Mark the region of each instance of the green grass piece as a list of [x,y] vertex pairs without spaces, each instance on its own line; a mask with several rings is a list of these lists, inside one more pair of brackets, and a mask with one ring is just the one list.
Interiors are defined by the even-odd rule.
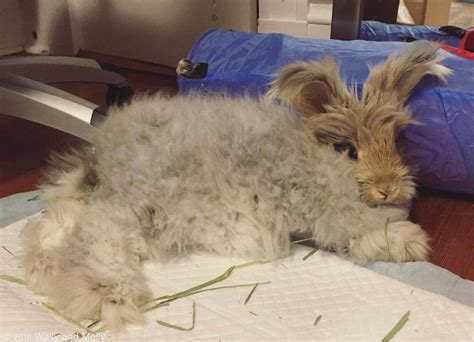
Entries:
[[[48,304],[44,302],[40,303],[45,307],[59,316],[70,323],[88,332],[91,332],[88,327],[86,327],[81,324],[73,319],[66,316],[62,314],[59,310]],[[0,274],[0,279],[3,280],[15,283],[26,286],[27,285],[25,281],[19,278],[9,275],[4,274]]]
[[168,295],[160,297],[150,300],[147,304],[157,301],[164,300],[168,302],[172,301],[176,299],[188,296],[188,295],[197,293],[201,290],[207,287],[216,283],[221,282],[229,277],[235,269],[243,268],[257,264],[261,264],[268,263],[268,261],[256,261],[252,262],[236,265],[230,267],[220,275],[208,281],[195,286],[186,290],[176,293],[172,295]]
[[308,254],[304,256],[302,260],[304,261],[314,254],[320,249],[316,248],[313,248]]
[[26,282],[23,280],[19,278],[9,275],[4,274],[0,274],[0,280],[2,280],[11,282],[26,286]]
[[85,327],[88,329],[91,329],[99,323],[102,321],[100,320],[96,320],[94,321]]
[[[232,273],[236,269],[247,267],[258,264],[264,264],[270,261],[255,261],[252,262],[236,265],[230,267],[220,275],[210,280],[180,292],[171,295],[167,295],[155,298],[140,306],[140,308],[143,312],[147,312],[156,309],[160,307],[169,305],[169,303],[178,299],[190,296],[198,293],[222,289],[253,286],[257,283],[232,285],[209,288],[205,288],[228,278]],[[88,328],[95,326],[102,321],[98,320],[89,324]],[[96,333],[104,331],[105,325],[99,329],[94,331]],[[270,284],[270,282],[262,282],[256,284]],[[153,303],[157,303],[151,306],[147,306]]]
[[382,340],[382,342],[387,342],[391,340],[403,327],[409,319],[410,311],[409,309],[401,318],[398,322],[389,332]]
[[41,304],[48,309],[68,322],[90,333],[92,333],[92,331],[87,328],[77,321],[69,317],[64,315],[61,311],[50,305],[44,302],[41,303]]
[[36,201],[40,199],[40,197],[41,196],[37,195],[33,197],[28,199],[27,201]]
[[9,250],[9,249],[2,245],[2,248],[8,253],[14,257],[16,256]]
[[291,244],[295,244],[308,241],[315,241],[315,239],[313,238],[304,238],[306,239],[296,240],[291,242]]
[[318,315],[313,324],[313,326],[316,326],[318,324],[322,317],[322,315]]
[[224,286],[214,287],[197,291],[191,294],[195,294],[203,292],[212,291],[222,289],[235,288],[244,287],[248,287],[258,285],[262,285],[271,284],[270,280],[265,282],[252,283],[244,284],[230,285]]
[[[165,306],[169,306],[169,303],[167,302],[160,302],[150,307],[143,309],[142,308],[143,312],[147,312],[158,308],[161,307]],[[172,299],[174,300],[178,299],[177,297],[176,299]],[[145,305],[148,304],[147,302]]]
[[193,306],[192,321],[192,325],[190,328],[186,328],[182,327],[169,323],[160,320],[156,320],[157,323],[161,325],[166,327],[183,331],[190,331],[194,329],[195,325],[195,320],[196,312],[195,307],[195,303],[193,300]]
[[160,302],[153,306],[144,309],[144,312],[147,312],[162,306],[167,305],[172,301],[189,296],[199,293],[217,290],[224,289],[234,288],[245,287],[255,286],[255,284],[262,285],[270,284],[271,282],[267,281],[267,282],[252,283],[246,284],[242,284],[222,286],[198,290],[179,297],[174,298],[170,299],[166,299],[167,298],[171,296],[166,296],[160,297],[150,301],[143,305],[145,305],[163,299],[165,299],[163,302]]
[[250,262],[237,265],[234,266],[235,269],[238,269],[247,267],[259,264],[266,264],[270,262],[271,261],[262,260],[258,260],[256,261]]
[[390,250],[390,246],[389,242],[387,229],[389,221],[389,217],[388,219],[387,217],[385,225],[385,230],[384,230],[387,246],[387,248],[389,260],[392,260],[392,258]]
[[255,283],[254,287],[252,289],[245,300],[244,305],[246,305],[250,299],[256,289],[258,285],[258,283]]
[[167,295],[163,296],[150,300],[147,304],[158,301],[164,300],[165,302],[169,302],[174,300],[188,296],[193,293],[214,284],[222,281],[229,277],[235,269],[235,266],[231,266],[223,273],[215,278],[208,281],[195,286],[183,291],[176,293],[172,295]]

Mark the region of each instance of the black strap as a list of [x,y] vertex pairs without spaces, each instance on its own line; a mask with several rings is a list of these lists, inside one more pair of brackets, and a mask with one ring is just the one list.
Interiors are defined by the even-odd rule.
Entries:
[[455,26],[447,25],[448,26],[443,26],[439,27],[439,31],[443,32],[451,36],[458,37],[456,38],[462,39],[464,36],[466,32],[466,30]]
[[181,59],[178,63],[176,70],[178,75],[193,79],[201,79],[207,77],[208,67],[208,63],[200,62],[192,62],[186,59]]
[[398,41],[405,42],[412,42],[417,40],[417,38],[412,36],[404,35],[398,37]]

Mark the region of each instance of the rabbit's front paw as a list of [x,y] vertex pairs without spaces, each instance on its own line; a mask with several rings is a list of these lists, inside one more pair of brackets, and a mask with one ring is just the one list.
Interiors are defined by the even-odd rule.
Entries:
[[359,262],[376,261],[393,261],[398,262],[427,260],[430,249],[428,242],[428,235],[422,230],[420,226],[409,221],[390,222],[387,227],[369,232],[350,241],[349,253],[352,258]]
[[62,232],[61,227],[52,215],[45,214],[28,221],[21,235],[23,240],[24,248],[22,255],[25,274],[25,278],[28,284],[35,292],[43,294],[47,292],[53,277],[58,272],[59,266],[61,261],[56,252],[56,248],[60,243]]
[[386,248],[388,253],[390,251],[390,259],[397,262],[410,261],[423,261],[428,259],[430,249],[429,244],[429,236],[422,230],[420,226],[409,221],[400,221],[391,223],[388,225],[387,230],[388,243]]
[[98,276],[90,273],[87,269],[75,268],[64,272],[58,275],[49,291],[48,296],[52,303],[70,317],[78,320],[87,319],[101,319],[105,324],[107,330],[118,331],[125,322],[140,323],[144,318],[140,306],[148,300],[148,291],[144,280],[137,274],[132,273],[127,270],[106,276]]

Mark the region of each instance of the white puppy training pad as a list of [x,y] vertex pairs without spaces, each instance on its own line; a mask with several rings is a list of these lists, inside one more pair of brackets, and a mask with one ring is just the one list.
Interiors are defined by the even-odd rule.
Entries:
[[[116,334],[105,333],[94,338],[105,337],[126,341],[143,340],[153,341],[164,340],[279,340],[362,341],[380,341],[407,311],[411,311],[409,320],[392,340],[397,341],[472,341],[474,337],[474,309],[439,295],[410,286],[353,264],[328,253],[319,251],[304,261],[302,259],[311,249],[297,245],[290,257],[271,264],[260,264],[237,269],[225,280],[210,287],[270,281],[270,284],[258,286],[247,304],[243,304],[252,287],[233,288],[204,292],[172,302],[169,306],[159,308],[146,314],[147,323],[143,325],[129,325],[124,332]],[[80,330],[43,307],[40,303],[46,299],[32,294],[30,290],[20,285],[0,280],[0,340],[38,340],[45,336],[61,340]],[[155,296],[172,294],[205,282],[221,274],[230,266],[244,263],[244,260],[206,255],[194,255],[166,264],[146,264],[145,269]],[[25,219],[0,230],[0,243],[16,256],[21,254],[19,235],[24,224]],[[23,278],[20,261],[1,247],[0,252],[0,273]],[[186,328],[192,327],[193,300],[196,308],[195,327],[190,331],[182,331],[158,325],[156,319]],[[322,314],[320,321],[314,326],[315,319]]]

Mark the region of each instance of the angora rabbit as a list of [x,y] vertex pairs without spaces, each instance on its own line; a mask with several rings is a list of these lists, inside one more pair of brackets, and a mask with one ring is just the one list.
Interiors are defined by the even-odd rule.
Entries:
[[[58,307],[74,318],[102,318],[111,329],[141,316],[138,306],[149,294],[141,269],[141,261],[200,251],[258,259],[272,260],[289,254],[291,235],[313,238],[320,247],[332,250],[358,262],[373,260],[425,260],[429,249],[426,235],[419,226],[407,220],[407,210],[402,206],[385,205],[375,206],[383,196],[384,204],[407,202],[414,193],[412,179],[397,153],[394,140],[399,131],[412,121],[408,110],[402,104],[415,84],[428,72],[444,78],[448,70],[437,64],[438,58],[430,45],[409,49],[404,56],[390,59],[386,65],[373,68],[361,102],[357,101],[339,79],[334,62],[329,60],[289,67],[275,84],[272,93],[289,100],[307,119],[299,117],[284,106],[248,98],[190,96],[169,98],[159,96],[137,99],[126,107],[112,109],[109,117],[98,130],[93,144],[72,153],[54,156],[43,185],[43,197],[48,200],[48,210],[27,224],[24,233],[26,279],[32,288],[46,295]],[[355,162],[329,144],[350,144],[358,149],[359,162]],[[301,79],[321,83],[317,94],[306,88]],[[313,117],[315,110],[329,113]]]

